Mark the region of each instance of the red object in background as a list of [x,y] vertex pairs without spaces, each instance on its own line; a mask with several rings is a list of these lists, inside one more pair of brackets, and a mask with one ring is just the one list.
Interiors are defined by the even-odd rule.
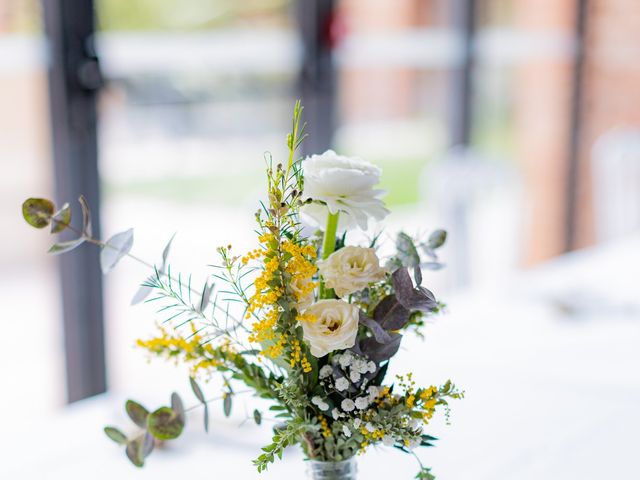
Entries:
[[334,10],[326,18],[322,30],[322,38],[321,36],[322,45],[330,50],[335,49],[347,35],[347,27],[342,15],[341,15]]

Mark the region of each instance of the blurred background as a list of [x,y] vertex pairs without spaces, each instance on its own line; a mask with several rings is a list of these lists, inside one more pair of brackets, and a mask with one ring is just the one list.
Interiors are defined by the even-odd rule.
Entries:
[[[110,390],[106,410],[123,423],[119,400],[124,394],[155,401],[159,395],[186,387],[185,372],[168,365],[146,364],[144,354],[133,348],[135,339],[154,330],[154,309],[128,306],[147,270],[126,262],[102,279],[96,250],[87,245],[60,259],[45,255],[52,238],[29,228],[20,217],[20,204],[31,195],[73,202],[81,193],[87,196],[103,238],[133,226],[137,230],[133,253],[156,263],[167,240],[177,231],[172,257],[176,269],[192,271],[204,279],[220,245],[231,243],[239,253],[253,246],[252,215],[262,192],[265,150],[282,159],[294,101],[302,98],[309,135],[303,151],[312,154],[329,148],[379,164],[390,210],[388,241],[400,226],[413,235],[444,226],[451,234],[442,258],[448,269],[428,277],[433,290],[450,303],[451,319],[441,318],[434,326],[426,382],[450,375],[470,392],[441,452],[432,454],[443,478],[519,478],[595,478],[614,472],[621,478],[634,478],[624,462],[640,444],[629,432],[639,425],[640,378],[637,371],[640,310],[640,7],[636,0],[279,0],[0,0],[0,216],[3,227],[0,291],[3,312],[0,410],[17,412],[2,425],[12,432],[26,432],[73,409],[66,404]],[[493,464],[478,452],[475,461],[455,462],[488,438],[495,438]],[[605,440],[575,448],[576,439],[592,438],[614,423]],[[24,461],[5,464],[15,478],[29,478]],[[594,418],[607,404],[621,415]],[[564,441],[548,438],[557,428],[569,433]],[[105,420],[96,415],[87,417],[96,432]],[[76,478],[53,469],[46,478]],[[540,399],[540,392],[554,392],[555,398]],[[484,411],[492,420],[477,425]]]

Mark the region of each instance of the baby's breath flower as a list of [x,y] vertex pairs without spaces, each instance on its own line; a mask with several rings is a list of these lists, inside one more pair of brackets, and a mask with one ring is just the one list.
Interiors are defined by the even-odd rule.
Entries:
[[368,397],[359,397],[355,399],[355,403],[356,407],[361,410],[366,409],[370,402]]
[[355,407],[355,403],[350,399],[344,399],[341,403],[341,407],[343,411],[348,412],[349,412],[353,411]]
[[359,418],[355,418],[353,422],[353,424],[356,429],[360,427],[362,423],[362,420]]
[[370,422],[369,422],[365,425],[365,429],[370,432],[373,433],[376,429],[372,423]]
[[368,370],[370,373],[374,373],[376,370],[376,365],[373,361],[369,361],[367,365],[368,369]]
[[343,414],[336,408],[335,408],[331,411],[331,415],[334,420],[338,420],[339,418],[343,416]]
[[343,391],[348,389],[349,388],[349,384],[348,380],[344,377],[342,377],[337,379],[335,383],[335,387],[337,391]]
[[333,371],[333,368],[329,365],[325,365],[320,369],[319,374],[319,378],[322,379],[327,378],[332,375]]
[[345,369],[351,365],[353,360],[353,355],[348,351],[343,354],[342,354],[338,360],[339,363],[342,368]]
[[353,369],[350,373],[350,380],[355,383],[360,381],[361,377],[361,375],[358,371],[354,370]]

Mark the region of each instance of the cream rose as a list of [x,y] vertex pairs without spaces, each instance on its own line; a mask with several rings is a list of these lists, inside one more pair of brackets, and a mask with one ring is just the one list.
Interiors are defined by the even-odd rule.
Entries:
[[358,329],[359,317],[359,308],[341,300],[329,299],[316,302],[306,309],[306,313],[315,317],[315,321],[302,321],[303,339],[310,345],[311,354],[318,358],[322,357],[331,352],[337,350],[349,348],[354,346]]
[[339,298],[363,289],[371,283],[383,280],[385,276],[385,270],[380,267],[380,263],[374,249],[354,246],[347,246],[331,254],[326,260],[318,262],[318,267],[327,287],[333,289]]
[[356,225],[363,229],[367,228],[369,217],[380,221],[389,213],[380,197],[386,192],[373,188],[379,182],[381,170],[374,165],[361,159],[341,156],[328,149],[324,154],[310,156],[302,163],[304,174],[304,196],[323,203],[312,203],[304,207],[303,212],[321,225],[325,224],[329,211],[333,214],[340,212],[340,226],[346,228]]

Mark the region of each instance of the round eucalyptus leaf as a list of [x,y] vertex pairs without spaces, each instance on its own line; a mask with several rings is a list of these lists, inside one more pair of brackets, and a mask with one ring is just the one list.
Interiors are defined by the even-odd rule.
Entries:
[[174,392],[171,396],[171,408],[181,420],[184,424],[185,420],[185,412],[182,400],[178,394]]
[[44,228],[48,226],[54,213],[55,207],[53,202],[47,199],[41,198],[28,198],[22,205],[22,211],[23,217],[28,224],[39,229]]
[[108,426],[104,428],[105,434],[112,440],[116,443],[123,445],[128,442],[127,438],[120,430],[112,426]]
[[147,424],[147,418],[149,414],[148,410],[140,404],[132,400],[127,400],[125,407],[127,413],[131,420],[138,426],[142,428],[145,428]]
[[60,210],[57,211],[53,216],[51,220],[51,233],[58,233],[62,231],[67,228],[70,224],[71,220],[71,209],[68,203],[65,203]]
[[126,454],[130,461],[137,467],[142,467],[144,464],[144,444],[143,446],[144,439],[143,435],[127,443]]
[[106,241],[106,245],[102,249],[100,253],[100,263],[103,274],[107,274],[112,270],[122,257],[128,254],[132,247],[134,238],[133,237],[133,229],[128,230],[114,235]]
[[147,419],[147,427],[149,432],[156,438],[160,440],[170,440],[179,437],[184,427],[184,420],[179,417],[170,407],[161,407],[149,415]]

